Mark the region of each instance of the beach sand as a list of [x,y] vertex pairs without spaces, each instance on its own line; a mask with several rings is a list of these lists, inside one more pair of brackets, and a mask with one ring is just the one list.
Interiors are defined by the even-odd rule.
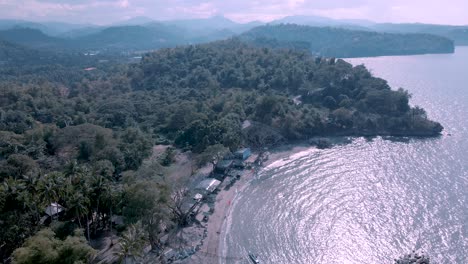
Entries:
[[[238,259],[221,256],[222,252],[220,244],[222,229],[224,226],[225,219],[229,217],[232,202],[239,191],[246,187],[249,182],[253,179],[255,175],[254,171],[250,171],[242,176],[240,180],[235,183],[229,190],[221,190],[216,197],[214,213],[210,216],[206,225],[207,231],[207,235],[200,250],[189,258],[181,263],[213,264],[218,264],[220,259],[221,258],[225,258],[228,263],[234,263],[245,258]],[[304,144],[286,145],[282,146],[271,151],[268,161],[263,164],[263,168],[272,164],[276,161],[286,159],[291,155],[311,148],[311,146],[305,143]]]
[[221,231],[225,220],[229,215],[231,204],[235,197],[237,192],[241,190],[254,176],[254,172],[244,173],[243,177],[239,180],[228,190],[223,189],[217,194],[213,214],[209,216],[208,222],[206,223],[207,233],[207,237],[204,239],[203,244],[200,250],[184,263],[214,264],[218,264],[220,251],[219,248]]

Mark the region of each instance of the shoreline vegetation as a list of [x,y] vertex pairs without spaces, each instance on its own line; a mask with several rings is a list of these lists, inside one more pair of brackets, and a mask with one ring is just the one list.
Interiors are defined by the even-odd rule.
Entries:
[[[354,66],[340,59],[316,57],[308,52],[253,47],[234,39],[206,44],[165,49],[143,55],[140,63],[129,64],[112,61],[102,62],[103,57],[70,56],[64,61],[58,59],[44,65],[41,60],[27,64],[27,53],[20,64],[4,64],[0,71],[0,257],[2,262],[25,263],[37,262],[62,263],[65,256],[70,263],[102,260],[103,247],[111,261],[138,259],[147,256],[155,260],[165,255],[165,242],[177,243],[186,238],[182,231],[194,221],[186,207],[196,194],[188,192],[209,175],[205,172],[198,173],[200,168],[217,166],[226,155],[244,147],[260,150],[313,138],[336,136],[384,136],[389,135],[435,137],[443,131],[442,125],[429,119],[423,108],[409,106],[411,95],[404,89],[392,90],[385,80],[375,77],[362,65]],[[215,209],[213,221],[221,221],[225,211]],[[195,228],[190,234],[198,239],[206,234]],[[310,143],[326,147],[327,143],[319,140]],[[206,247],[217,248],[216,242],[207,242]],[[210,203],[215,204],[217,198],[209,195]],[[41,247],[37,247],[38,241],[47,241]]]

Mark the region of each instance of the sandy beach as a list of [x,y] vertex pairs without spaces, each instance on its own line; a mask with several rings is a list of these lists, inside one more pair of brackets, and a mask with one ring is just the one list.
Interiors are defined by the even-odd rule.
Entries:
[[[237,192],[239,192],[255,177],[255,173],[253,170],[246,173],[228,190],[223,189],[217,194],[214,206],[214,213],[209,218],[206,224],[207,232],[207,236],[204,240],[201,249],[190,258],[182,263],[213,264],[218,264],[220,259],[223,258],[232,262],[239,261],[245,258],[232,258],[228,256],[222,256],[222,250],[220,247],[221,236],[225,221],[229,216],[231,209],[231,202],[235,199]],[[286,145],[273,149],[270,153],[269,159],[263,165],[260,169],[274,163],[276,161],[289,158],[290,155],[309,149],[311,146],[305,143],[304,144]]]
[[189,259],[186,263],[215,264],[219,263],[220,252],[219,248],[221,231],[225,220],[229,215],[231,203],[235,197],[237,192],[244,188],[249,181],[253,178],[254,174],[253,172],[247,173],[228,190],[222,189],[216,197],[213,214],[209,216],[208,222],[206,224],[207,232],[207,236],[204,240],[201,249]]

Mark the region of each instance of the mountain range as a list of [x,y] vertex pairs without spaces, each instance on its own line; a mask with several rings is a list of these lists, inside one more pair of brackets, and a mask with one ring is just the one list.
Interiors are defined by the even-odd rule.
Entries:
[[377,23],[369,20],[349,19],[335,19],[317,16],[289,16],[266,23],[255,21],[247,23],[238,23],[222,16],[215,16],[209,18],[159,21],[146,17],[137,17],[133,18],[109,25],[75,24],[60,22],[35,22],[20,20],[0,20],[0,30],[11,29],[16,27],[37,29],[50,36],[66,38],[74,38],[97,33],[109,27],[132,26],[145,26],[156,23],[161,25],[170,26],[191,31],[198,35],[208,35],[220,31],[229,32],[232,34],[239,34],[261,25],[268,24],[293,24],[323,27],[336,27],[357,30],[397,33],[420,33],[440,35],[454,40],[456,45],[468,45],[468,25],[464,26],[440,25],[416,23],[405,23],[401,24],[389,23]]
[[[311,45],[317,45],[311,51],[318,54],[333,56],[344,56],[347,52],[338,52],[338,49],[325,49],[327,42],[320,42],[323,47],[317,46],[318,41],[311,41],[325,36],[331,39],[341,39],[342,44],[347,43],[344,47],[349,51],[348,46],[356,45],[356,35],[360,40],[361,46],[354,48],[350,55],[366,55],[371,56],[393,54],[414,54],[438,52],[450,52],[451,48],[447,43],[439,38],[428,37],[428,34],[441,36],[450,39],[457,45],[468,45],[468,26],[431,25],[427,24],[402,24],[376,23],[366,20],[342,20],[313,16],[291,16],[273,21],[267,24],[257,21],[246,23],[237,23],[222,16],[216,16],[211,18],[164,21],[156,21],[150,18],[142,17],[137,17],[110,25],[76,24],[57,22],[34,22],[19,20],[0,20],[0,40],[30,48],[55,51],[93,51],[122,52],[145,51],[190,44],[203,43],[238,36],[258,45],[262,44],[271,47],[298,47],[310,49]],[[366,48],[383,40],[401,41],[396,46],[405,50],[382,51],[374,47],[373,52],[365,52]],[[288,29],[294,30],[286,40],[278,35],[273,39],[257,28],[276,27],[283,34],[289,34],[283,30]],[[296,24],[310,27],[299,30],[306,32],[307,39],[297,33],[297,27],[281,27],[290,24]],[[326,26],[329,30],[317,30]],[[403,43],[407,43],[408,48],[404,49]],[[315,31],[316,35],[310,33]]]

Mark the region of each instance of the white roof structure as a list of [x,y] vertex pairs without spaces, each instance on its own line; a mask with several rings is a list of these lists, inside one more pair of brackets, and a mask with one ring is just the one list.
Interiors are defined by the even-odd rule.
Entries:
[[200,182],[196,188],[196,189],[200,189],[211,193],[212,192],[221,184],[221,181],[214,179],[206,179],[201,182]]
[[193,199],[196,200],[201,200],[203,197],[203,195],[199,193],[198,193],[194,195]]
[[50,216],[56,215],[63,211],[64,211],[65,208],[59,204],[57,203],[50,203],[52,204],[45,209],[45,213]]

